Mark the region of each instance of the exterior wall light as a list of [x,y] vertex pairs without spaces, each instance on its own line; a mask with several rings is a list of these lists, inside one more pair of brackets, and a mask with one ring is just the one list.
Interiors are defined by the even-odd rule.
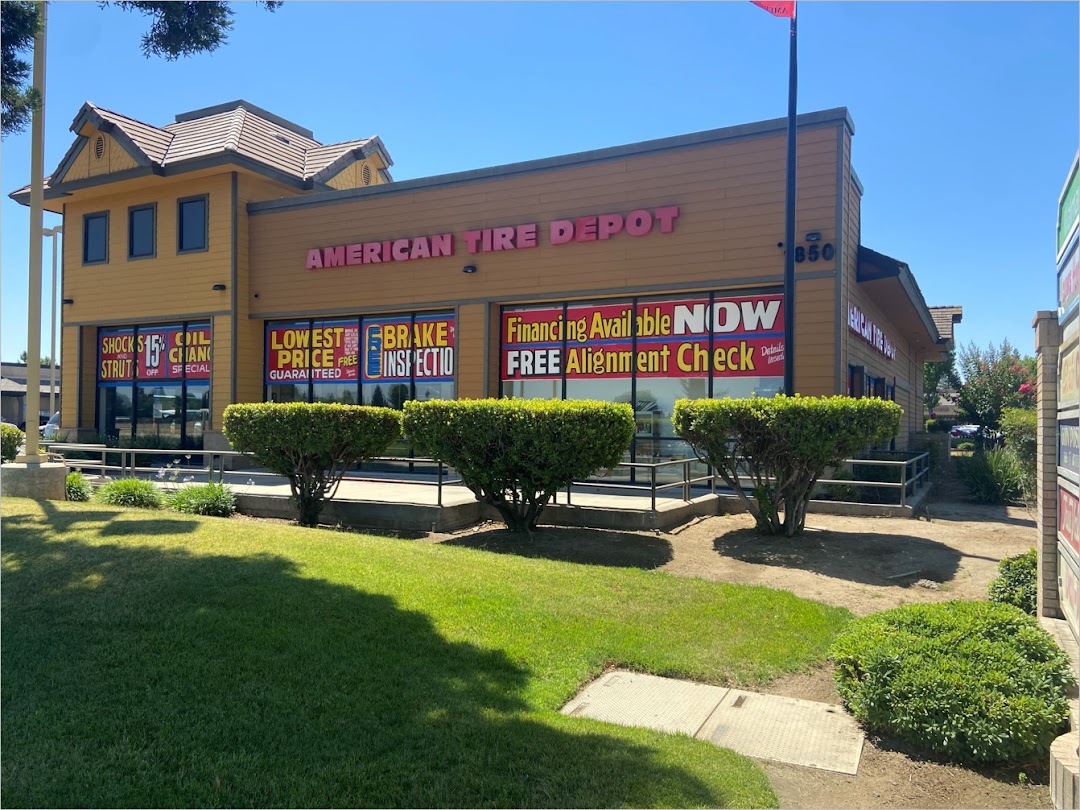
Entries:
[[805,241],[820,241],[822,237],[821,232],[810,232],[805,234]]
[[467,265],[462,268],[462,272],[468,274],[472,274],[477,272],[477,267],[474,265]]
[[74,304],[74,299],[70,298],[64,298],[63,300],[62,298],[62,303],[66,305]]
[[226,285],[221,283],[213,285],[212,289],[215,291],[222,291],[226,290]]

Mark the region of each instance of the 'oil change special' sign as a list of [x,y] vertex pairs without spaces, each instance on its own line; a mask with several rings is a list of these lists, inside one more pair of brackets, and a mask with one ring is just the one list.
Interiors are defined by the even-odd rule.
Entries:
[[631,377],[710,377],[782,377],[784,364],[783,295],[759,295],[716,299],[710,306],[709,298],[648,302],[614,304],[561,306],[504,311],[502,318],[501,379],[505,381],[528,379],[575,379],[611,379]]
[[210,326],[190,327],[186,330],[180,326],[154,326],[125,330],[110,330],[99,332],[98,361],[98,381],[102,383],[132,381],[153,381],[210,380],[212,342]]

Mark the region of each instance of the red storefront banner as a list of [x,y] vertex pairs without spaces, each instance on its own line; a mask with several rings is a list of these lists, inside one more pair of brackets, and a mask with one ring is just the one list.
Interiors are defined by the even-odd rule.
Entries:
[[98,363],[98,382],[130,382],[134,368],[136,381],[180,381],[184,379],[202,381],[210,379],[212,350],[211,330],[209,326],[190,327],[186,330],[179,326],[140,327],[136,336],[135,330],[120,330],[101,332],[99,336]]
[[268,384],[320,382],[355,382],[358,378],[359,346],[359,328],[356,320],[345,322],[319,322],[311,329],[306,322],[271,327],[267,332],[266,364]]
[[1058,489],[1058,532],[1061,537],[1076,555],[1080,555],[1080,527],[1078,527],[1078,515],[1080,515],[1080,500],[1068,490],[1059,484]]
[[363,343],[364,361],[362,383],[393,382],[407,382],[413,378],[430,382],[450,382],[454,380],[456,337],[455,318],[450,315],[418,315],[413,319],[406,317],[363,320]]
[[767,377],[784,375],[783,303],[781,294],[717,298],[710,307],[708,298],[638,303],[636,313],[631,303],[561,307],[503,312],[500,378],[504,381],[524,379],[560,379],[565,370],[567,379],[618,379],[636,375],[640,377]]

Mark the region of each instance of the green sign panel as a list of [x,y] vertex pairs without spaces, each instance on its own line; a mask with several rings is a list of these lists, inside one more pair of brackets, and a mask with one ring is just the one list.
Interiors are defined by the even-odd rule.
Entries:
[[1069,178],[1059,203],[1057,241],[1057,252],[1060,253],[1080,217],[1080,172],[1078,172],[1078,161],[1074,158]]

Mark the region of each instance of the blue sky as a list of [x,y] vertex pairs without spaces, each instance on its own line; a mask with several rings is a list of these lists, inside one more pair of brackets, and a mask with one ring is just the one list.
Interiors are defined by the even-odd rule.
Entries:
[[[398,180],[537,158],[785,116],[788,24],[745,2],[643,3],[331,3],[289,1],[275,13],[241,2],[230,42],[215,53],[172,62],[142,57],[138,46],[148,18],[86,2],[50,3],[45,166],[51,172],[74,138],[67,128],[84,100],[160,126],[186,111],[241,97],[311,129],[323,143],[379,134],[396,162],[392,172]],[[1078,4],[1074,2],[804,2],[800,3],[799,112],[847,105],[854,120],[853,163],[865,187],[862,212],[862,244],[909,263],[928,303],[964,306],[958,339],[985,345],[1006,337],[1026,353],[1033,353],[1032,317],[1037,310],[1055,308],[1054,224],[1057,198],[1078,143]],[[0,357],[13,360],[26,346],[28,211],[5,196],[29,180],[29,134],[5,138],[0,160],[3,200],[0,221]],[[49,254],[46,243],[43,301],[48,301]],[[48,351],[47,314],[43,319],[43,353]],[[59,217],[47,214],[45,225],[59,224]]]

